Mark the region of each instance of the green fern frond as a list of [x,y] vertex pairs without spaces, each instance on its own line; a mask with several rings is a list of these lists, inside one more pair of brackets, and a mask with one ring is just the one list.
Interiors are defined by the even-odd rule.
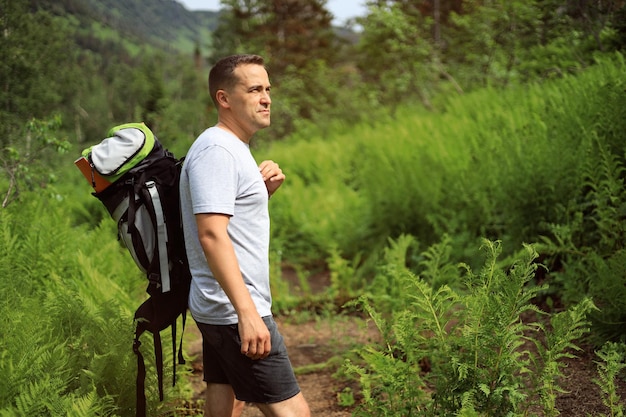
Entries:
[[626,367],[626,344],[621,343],[607,342],[602,347],[596,354],[600,361],[596,361],[598,369],[598,376],[593,382],[600,388],[603,394],[603,403],[609,409],[611,417],[624,417],[624,407],[617,392],[616,380]]
[[392,342],[390,336],[391,329],[386,320],[382,316],[372,305],[370,301],[367,296],[361,296],[356,299],[348,302],[345,306],[360,309],[366,313],[373,321],[382,336],[384,341],[387,345],[389,349]]
[[575,344],[589,331],[587,315],[596,308],[591,299],[585,298],[582,302],[562,312],[553,315],[550,321],[551,331],[545,333],[545,347],[537,344],[541,362],[537,387],[546,415],[555,415],[555,405],[557,394],[564,392],[558,383],[558,378],[562,376],[561,368],[565,365],[561,361],[566,358],[574,357],[573,352],[581,349]]
[[95,390],[92,390],[85,395],[78,398],[70,397],[65,400],[65,415],[68,417],[97,417],[105,415],[111,415],[114,410],[113,404],[111,398],[107,396],[99,396]]
[[625,170],[622,158],[614,154],[595,137],[595,146],[596,158],[587,158],[591,162],[596,161],[586,171],[586,178],[583,185],[589,190],[585,196],[592,209],[590,219],[596,226],[593,235],[597,241],[598,249],[603,253],[609,253],[614,250],[623,248],[626,231],[623,221],[626,217],[626,191],[624,185],[624,174]]
[[420,272],[420,277],[430,284],[435,289],[443,285],[454,287],[459,280],[459,268],[450,262],[452,251],[452,240],[449,235],[445,234],[442,238],[440,242],[429,247],[426,251],[422,253],[424,260],[420,262],[421,271]]

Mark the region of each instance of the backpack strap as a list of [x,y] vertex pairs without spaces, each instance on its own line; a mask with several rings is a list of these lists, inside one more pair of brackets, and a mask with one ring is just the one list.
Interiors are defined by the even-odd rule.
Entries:
[[[138,363],[136,382],[136,417],[146,417],[146,405],[145,384],[146,370],[144,358],[140,350],[141,343],[139,339],[141,335],[146,329],[141,323],[138,323],[136,328],[135,337],[133,344],[133,350],[137,357],[137,365]],[[155,354],[155,362],[157,373],[159,396],[160,402],[164,399],[163,376],[163,358],[160,331],[152,332]],[[173,328],[176,328],[174,323]],[[175,375],[175,366],[174,373]]]
[[160,198],[155,182],[151,180],[145,183],[147,189],[151,198],[156,218],[156,228],[158,247],[159,262],[161,290],[163,292],[168,292],[171,290],[171,286],[168,261],[167,242],[168,238],[166,225]]
[[159,330],[154,332],[152,332],[155,352],[155,362],[157,373],[158,382],[159,398],[160,401],[163,401],[164,397],[163,378],[163,357],[161,339]]
[[[157,373],[159,396],[160,401],[163,401],[164,396],[163,381],[163,359],[162,346],[160,332],[160,324],[155,321],[157,308],[155,298],[151,297],[144,301],[136,311],[134,316],[136,323],[135,334],[135,338],[133,342],[133,351],[137,356],[136,400],[136,417],[146,417],[146,405],[145,384],[146,372],[145,361],[140,350],[141,343],[140,338],[145,331],[152,333],[154,346],[155,362]],[[172,323],[173,329],[176,327],[176,318]],[[173,338],[175,339],[174,333]]]
[[187,310],[185,308],[185,310],[182,314],[182,329],[181,334],[180,343],[178,351],[178,364],[182,365],[186,364],[186,362],[183,355],[183,337],[185,329],[186,323]]
[[146,413],[145,379],[146,373],[145,362],[140,350],[141,343],[139,339],[138,328],[137,327],[133,344],[133,351],[137,356],[137,365],[138,363],[136,381],[136,417],[145,417]]
[[[128,196],[124,199],[128,199],[128,208],[126,212],[128,233],[132,236],[132,241],[137,243],[128,248],[136,258],[136,260],[148,270],[150,269],[151,262],[145,248],[141,234],[136,225],[135,220],[138,211],[143,203],[139,200],[134,187],[129,187],[128,192]],[[119,208],[123,209],[124,201],[114,212],[117,216]],[[119,225],[119,219],[114,217],[115,218]],[[153,219],[150,220],[154,223]]]
[[172,351],[173,369],[173,373],[172,386],[175,386],[176,382],[176,365],[175,361],[176,357],[176,329],[177,325],[176,324],[177,320],[173,320],[175,321],[171,324],[172,342]]

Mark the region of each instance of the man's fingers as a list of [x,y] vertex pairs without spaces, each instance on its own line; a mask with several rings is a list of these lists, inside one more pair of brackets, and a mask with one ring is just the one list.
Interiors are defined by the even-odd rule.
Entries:
[[264,343],[255,344],[257,343],[244,344],[242,342],[241,353],[248,357],[252,359],[260,359],[265,358],[269,355],[271,348],[271,343],[269,340]]
[[248,320],[249,317],[241,319],[238,325],[240,334],[240,339],[241,343],[240,348],[242,354],[252,359],[260,359],[268,356],[271,348],[271,336],[267,327],[260,317],[256,316],[252,320]]
[[259,169],[262,175],[264,181],[271,179],[275,177],[284,177],[283,173],[278,164],[272,161],[264,161],[260,164]]
[[269,339],[265,341],[264,347],[264,351],[262,355],[262,358],[267,358],[265,357],[269,356],[271,349],[271,342]]

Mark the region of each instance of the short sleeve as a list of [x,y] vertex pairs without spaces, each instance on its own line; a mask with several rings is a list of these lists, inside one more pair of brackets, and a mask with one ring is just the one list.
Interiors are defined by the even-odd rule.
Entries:
[[232,216],[234,212],[237,189],[237,173],[235,159],[229,151],[218,145],[212,145],[198,152],[194,160],[184,162],[191,164],[187,166],[193,214],[206,213],[218,213]]

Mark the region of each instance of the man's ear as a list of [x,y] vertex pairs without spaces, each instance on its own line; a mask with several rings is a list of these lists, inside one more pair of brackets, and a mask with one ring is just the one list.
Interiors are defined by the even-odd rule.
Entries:
[[219,105],[223,107],[229,107],[228,97],[227,93],[223,90],[218,90],[216,93],[216,98]]

